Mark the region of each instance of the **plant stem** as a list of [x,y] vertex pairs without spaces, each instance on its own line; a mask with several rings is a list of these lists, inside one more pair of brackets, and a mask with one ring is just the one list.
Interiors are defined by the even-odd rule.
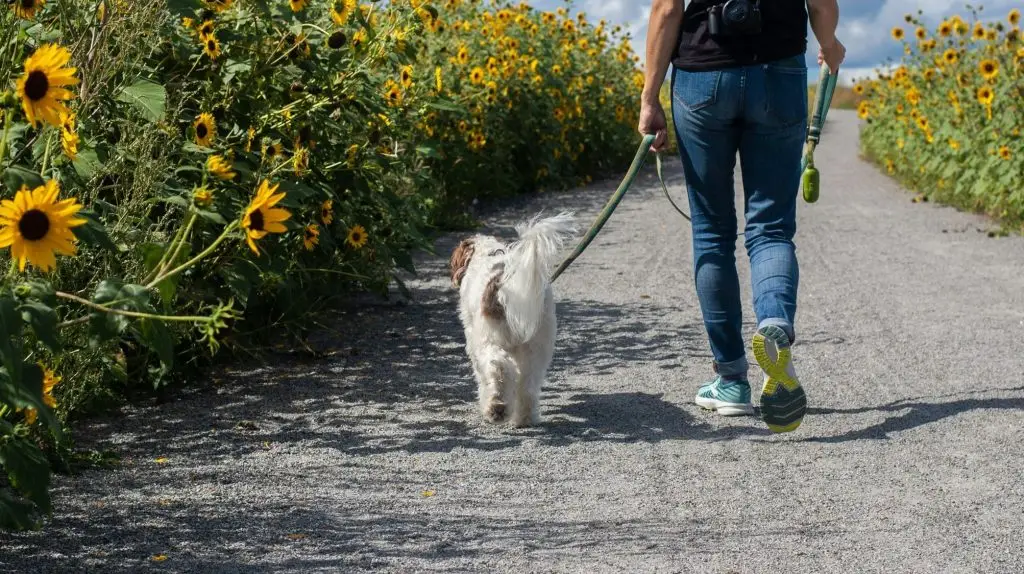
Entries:
[[45,181],[46,177],[46,173],[48,166],[51,144],[54,131],[52,128],[48,130],[49,133],[47,138],[44,149],[44,154],[40,170],[40,175]]
[[[108,313],[136,318],[149,319],[164,321],[188,322],[199,323],[210,322],[212,318],[201,316],[178,316],[160,315],[141,312],[130,311],[110,308],[62,291],[57,291],[55,296],[75,302],[96,310]],[[82,318],[73,321],[78,323]]]
[[237,219],[227,226],[220,236],[208,247],[203,251],[188,261],[168,272],[162,273],[145,285],[146,289],[150,289],[164,280],[171,278],[192,266],[212,253],[230,234],[240,223]]
[[142,283],[146,283],[154,279],[157,274],[162,271],[167,260],[168,254],[174,249],[176,244],[185,232],[186,228],[190,227],[191,221],[189,223],[183,226],[179,226],[174,236],[162,254],[160,259],[150,272],[145,277],[142,281]]

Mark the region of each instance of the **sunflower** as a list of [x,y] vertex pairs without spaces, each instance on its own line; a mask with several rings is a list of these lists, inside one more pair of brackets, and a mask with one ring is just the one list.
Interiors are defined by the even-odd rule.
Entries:
[[[43,372],[42,397],[44,404],[51,408],[56,408],[57,403],[52,393],[55,386],[61,382],[62,378],[56,376],[54,372],[48,368],[41,365]],[[27,425],[34,425],[38,416],[37,410],[33,408],[25,408],[25,421]]]
[[917,119],[917,124],[919,128],[923,131],[929,131],[929,122],[926,116],[919,116]]
[[45,273],[56,266],[55,253],[72,256],[76,254],[76,238],[70,228],[86,224],[87,220],[74,217],[83,206],[74,198],[57,201],[60,188],[57,180],[51,180],[31,191],[24,185],[13,200],[3,200],[0,204],[0,248],[11,247],[11,258],[18,261],[19,271],[24,271],[27,261]]
[[952,48],[948,48],[943,54],[943,60],[946,64],[951,65],[955,65],[959,59],[959,55],[957,51]]
[[202,24],[197,30],[198,36],[201,40],[205,40],[213,36],[215,31],[215,25],[213,20],[206,19]]
[[219,155],[210,155],[206,162],[206,167],[209,172],[216,177],[222,180],[229,180],[234,178],[236,174],[232,169],[232,164],[223,157]]
[[329,37],[327,42],[329,47],[336,50],[341,48],[346,44],[347,38],[343,31],[338,30],[332,33]]
[[868,101],[864,100],[858,104],[858,117],[861,119],[866,119],[870,117],[870,105]]
[[485,73],[483,69],[479,66],[473,68],[470,74],[470,79],[473,84],[480,84],[484,79]]
[[283,150],[283,146],[280,142],[276,142],[269,145],[265,146],[263,153],[263,157],[271,162],[282,156]]
[[987,34],[983,24],[981,22],[977,22],[974,27],[972,31],[972,38],[979,41],[984,40],[987,36]]
[[1021,20],[1021,11],[1018,9],[1012,9],[1007,16],[1008,22],[1012,25],[1016,26]]
[[999,156],[1004,160],[1009,161],[1012,156],[1010,146],[1002,145],[998,151]]
[[952,151],[958,151],[960,148],[960,143],[956,140],[953,138],[949,138],[948,140],[948,144]]
[[290,9],[294,12],[299,12],[303,10],[307,4],[307,0],[289,0]]
[[203,41],[204,52],[212,59],[215,59],[221,55],[221,52],[219,40],[214,36],[208,36]]
[[78,144],[81,138],[77,135],[76,124],[76,115],[73,113],[66,113],[62,112],[60,115],[61,133],[61,140],[62,148],[68,158],[73,161],[77,158]]
[[977,101],[981,104],[987,106],[991,106],[994,100],[994,92],[989,86],[983,86],[977,89],[976,95]]
[[30,20],[34,18],[37,12],[41,11],[45,4],[45,0],[14,0],[10,2],[16,16],[21,18]]
[[276,193],[279,183],[271,186],[265,178],[261,183],[255,196],[245,210],[241,224],[246,234],[246,241],[251,249],[256,255],[260,254],[255,241],[264,237],[269,233],[285,233],[287,229],[282,222],[290,219],[291,213],[285,209],[273,207],[285,197],[285,193]]
[[917,27],[915,31],[915,35],[918,40],[925,40],[927,37],[927,30],[922,27]]
[[368,236],[364,227],[358,224],[349,229],[346,239],[347,243],[354,248],[358,249],[363,247],[368,242]]
[[413,79],[413,69],[411,65],[403,66],[400,72],[400,76],[401,84],[406,88],[412,87]]
[[385,85],[385,99],[388,105],[394,107],[401,106],[403,99],[403,94],[397,83],[389,79]]
[[205,0],[204,3],[208,8],[216,12],[222,12],[230,8],[235,0]]
[[361,28],[353,35],[351,44],[355,49],[361,48],[363,44],[367,41],[368,37],[367,33],[365,28]]
[[461,65],[467,64],[469,60],[469,53],[468,49],[464,46],[460,46],[456,54],[456,62]]
[[205,147],[211,147],[212,141],[215,135],[216,127],[215,121],[212,115],[204,112],[198,116],[193,125],[195,133],[195,144]]
[[319,237],[320,233],[318,225],[314,223],[306,226],[303,231],[303,244],[306,250],[312,250],[319,242]]
[[980,74],[987,80],[992,80],[999,74],[999,65],[996,60],[988,59],[980,61],[978,69]]
[[440,94],[442,91],[443,86],[442,79],[443,81],[442,73],[442,69],[439,65],[435,69],[435,85],[437,93]]
[[320,211],[320,217],[322,222],[326,225],[330,225],[333,221],[333,199],[327,199],[321,204]]
[[893,39],[899,41],[903,39],[905,34],[904,30],[899,27],[894,27],[891,31],[891,35]]
[[953,24],[947,21],[943,21],[939,26],[937,31],[940,36],[946,38],[952,35],[953,31]]
[[78,84],[79,80],[74,76],[76,68],[64,68],[72,56],[67,49],[55,44],[44,44],[24,62],[25,75],[17,80],[17,92],[22,101],[22,106],[28,120],[33,126],[37,125],[40,119],[54,126],[60,126],[60,114],[69,112],[61,100],[72,99],[75,95],[64,87]]
[[246,153],[251,153],[252,143],[256,135],[256,131],[254,127],[250,126],[247,130],[246,135],[246,144],[245,149]]
[[330,11],[330,15],[332,20],[336,25],[341,26],[345,24],[354,12],[357,4],[357,0],[338,0],[333,2]]

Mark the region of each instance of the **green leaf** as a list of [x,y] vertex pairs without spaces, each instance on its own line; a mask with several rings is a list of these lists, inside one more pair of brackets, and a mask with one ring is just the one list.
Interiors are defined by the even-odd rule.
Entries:
[[167,0],[166,4],[169,11],[176,16],[190,16],[194,15],[195,11],[201,8],[199,0]]
[[466,113],[465,108],[453,102],[446,100],[442,100],[438,99],[427,103],[427,106],[440,110],[454,112],[462,114]]
[[95,174],[103,165],[95,150],[91,149],[83,149],[78,152],[73,162],[74,169],[79,176],[87,180],[91,179]]
[[141,319],[139,323],[141,338],[149,348],[155,351],[160,362],[164,373],[168,373],[172,370],[174,361],[174,339],[170,331],[162,321],[150,319]]
[[37,173],[19,165],[13,165],[3,169],[2,180],[3,184],[9,189],[12,194],[18,191],[24,186],[33,189],[44,184],[42,177]]
[[416,147],[417,152],[428,157],[437,158],[441,157],[439,153],[436,148],[429,146],[421,145]]
[[149,120],[155,122],[163,119],[166,100],[166,92],[164,87],[148,80],[140,79],[133,84],[122,89],[121,93],[117,96],[118,101],[133,105]]
[[3,466],[12,485],[17,491],[36,504],[43,512],[50,513],[52,509],[48,488],[50,483],[50,469],[48,461],[38,446],[21,438],[7,437],[7,440],[0,444],[0,462]]
[[38,521],[33,519],[32,515],[35,509],[33,505],[23,499],[14,497],[8,492],[4,490],[0,490],[0,528],[11,531],[37,530],[42,524]]
[[37,338],[53,352],[60,352],[61,346],[57,334],[57,314],[55,310],[41,302],[28,302],[19,307],[23,320],[31,327]]
[[[143,252],[144,260],[144,266],[147,273],[153,270],[163,255],[166,245],[151,243],[145,243],[141,248]],[[156,285],[165,308],[169,308],[173,300],[181,274],[179,274],[167,279],[165,279]],[[176,261],[171,262],[171,265],[177,265],[182,263],[187,260],[191,252],[191,245],[185,244],[176,258]]]
[[410,253],[406,251],[401,251],[392,256],[396,266],[415,275],[416,271],[413,260]]
[[235,298],[239,301],[242,306],[246,306],[253,286],[260,284],[260,277],[259,270],[250,263],[245,261],[241,261],[237,264],[220,268],[219,273],[224,279]]
[[190,206],[190,201],[181,196],[176,195],[166,196],[167,197],[158,198],[157,201],[161,201],[182,207],[183,208],[188,209]]
[[9,376],[16,382],[21,378],[21,342],[22,320],[21,315],[17,311],[14,299],[8,296],[0,296],[0,359]]
[[119,251],[110,238],[105,227],[94,212],[90,209],[83,209],[76,214],[86,220],[88,223],[71,229],[75,236],[85,244],[114,252]]
[[[91,302],[115,309],[139,312],[156,313],[150,303],[148,291],[142,286],[129,284],[125,285],[115,280],[106,279],[99,284]],[[96,310],[90,310],[90,321],[94,342],[116,337],[124,332],[130,326],[130,319],[123,315]]]
[[226,225],[227,221],[218,213],[201,209],[197,209],[197,213],[203,218],[218,224],[222,225]]

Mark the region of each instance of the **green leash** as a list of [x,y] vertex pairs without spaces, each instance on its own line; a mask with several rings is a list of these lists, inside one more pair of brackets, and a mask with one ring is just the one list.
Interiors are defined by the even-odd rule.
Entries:
[[[830,73],[828,66],[824,64],[821,69],[818,87],[816,95],[815,111],[810,123],[801,168],[804,199],[809,203],[816,201],[819,193],[820,176],[813,163],[814,149],[820,140],[821,132],[836,86],[837,76]],[[633,183],[645,161],[656,136],[648,133],[643,138],[627,173],[623,180],[606,204],[591,227],[574,250],[557,268],[550,279],[552,283],[582,254],[601,230]],[[692,223],[690,216],[678,206],[669,193],[663,175],[663,165],[661,153],[656,153],[656,167],[657,175],[665,196],[677,212]]]

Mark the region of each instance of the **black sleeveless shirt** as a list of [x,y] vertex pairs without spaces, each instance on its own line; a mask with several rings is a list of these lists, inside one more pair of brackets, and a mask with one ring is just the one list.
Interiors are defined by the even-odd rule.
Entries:
[[672,62],[679,70],[698,71],[742,66],[778,60],[806,53],[807,43],[808,16],[804,0],[760,0],[760,6],[762,21],[761,34],[753,36],[732,36],[713,38],[708,31],[708,9],[714,4],[722,4],[726,0],[691,0],[686,6],[677,49]]

